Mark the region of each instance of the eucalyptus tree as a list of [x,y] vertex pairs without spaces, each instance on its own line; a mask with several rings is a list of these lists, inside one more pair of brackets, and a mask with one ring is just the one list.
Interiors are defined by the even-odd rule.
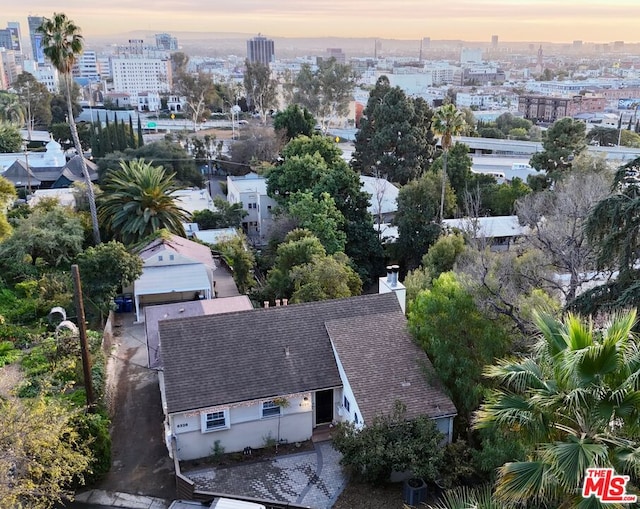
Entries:
[[45,55],[60,74],[66,92],[68,120],[73,140],[77,153],[80,157],[82,172],[86,183],[95,245],[100,243],[100,234],[94,190],[83,153],[74,117],[72,99],[72,69],[83,50],[84,43],[79,27],[63,13],[54,13],[52,18],[43,18],[41,26],[37,28],[37,32],[42,36],[42,47]]

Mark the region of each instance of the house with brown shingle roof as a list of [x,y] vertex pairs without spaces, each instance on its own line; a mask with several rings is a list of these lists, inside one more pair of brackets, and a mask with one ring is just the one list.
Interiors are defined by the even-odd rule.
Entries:
[[456,409],[439,385],[431,363],[423,350],[416,345],[407,330],[406,318],[396,295],[391,292],[379,294],[179,319],[160,320],[158,326],[163,366],[159,375],[165,419],[165,432],[169,452],[172,437],[176,440],[178,460],[186,460],[209,456],[216,442],[230,452],[263,447],[267,438],[296,442],[310,439],[316,427],[341,421],[350,421],[364,427],[377,415],[391,413],[397,400],[406,406],[408,418],[426,414],[434,420],[439,430],[450,440]]

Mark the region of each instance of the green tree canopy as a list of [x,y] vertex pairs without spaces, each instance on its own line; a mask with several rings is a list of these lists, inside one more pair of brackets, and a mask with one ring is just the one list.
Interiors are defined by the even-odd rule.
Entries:
[[537,153],[532,156],[530,163],[536,170],[546,170],[548,178],[555,182],[560,179],[567,171],[571,169],[572,160],[586,148],[585,127],[584,123],[567,117],[556,121],[545,133],[543,140],[543,151]]
[[332,299],[342,298],[360,295],[362,288],[362,283],[360,277],[350,266],[350,259],[343,252],[337,252],[332,255],[324,256],[314,256],[309,263],[293,266],[290,276],[294,289],[291,298],[293,303],[318,301]]
[[371,93],[360,124],[360,128],[356,135],[355,148],[352,161],[353,168],[363,174],[389,178],[390,181],[404,184],[423,174],[428,167],[435,152],[435,142],[431,128],[433,113],[424,100],[408,98],[399,87],[391,87],[387,76],[382,76],[378,80],[374,89]]
[[[418,180],[413,181],[401,188],[397,200],[398,210],[393,222],[398,228],[399,237],[398,241],[399,249],[404,255],[404,260],[408,269],[417,267],[421,259],[431,245],[436,241],[440,234],[441,228],[437,220],[440,196],[441,175],[430,171]],[[449,191],[446,196],[447,200],[445,211],[453,210],[455,202],[454,195],[449,186]]]
[[287,213],[298,222],[299,227],[311,231],[320,241],[329,255],[344,251],[346,236],[342,228],[344,221],[344,216],[336,207],[334,199],[327,193],[323,194],[316,200],[311,192],[297,192],[290,196],[287,206]]
[[25,112],[17,94],[6,91],[0,91],[0,121],[14,124],[21,127],[24,123],[25,119]]
[[14,153],[22,151],[23,141],[19,128],[12,123],[0,121],[0,153]]
[[619,168],[615,175],[611,189],[611,194],[600,201],[592,208],[586,220],[585,229],[588,239],[595,248],[597,268],[619,272],[615,281],[608,281],[580,295],[573,304],[574,308],[584,313],[596,313],[600,310],[612,310],[638,306],[640,302],[640,285],[638,285],[638,270],[636,266],[640,253],[640,157]]
[[288,106],[285,110],[279,112],[274,115],[273,122],[274,129],[286,132],[286,140],[288,141],[300,135],[311,137],[316,123],[315,117],[305,108],[302,108],[296,104]]
[[101,182],[110,171],[119,169],[122,161],[131,161],[137,159],[144,159],[156,165],[161,165],[175,174],[176,185],[194,186],[199,188],[203,186],[204,180],[202,175],[197,171],[193,160],[184,148],[178,143],[164,140],[146,144],[135,149],[128,149],[124,152],[115,152],[108,154],[102,159],[98,161]]
[[213,249],[220,252],[226,262],[232,270],[234,280],[240,293],[244,294],[254,286],[255,282],[253,274],[255,259],[252,251],[247,248],[246,238],[242,235],[223,241],[213,246]]
[[437,430],[434,421],[423,415],[409,421],[406,417],[406,409],[401,403],[397,402],[393,413],[389,415],[379,415],[364,427],[360,427],[350,422],[344,422],[339,424],[333,436],[333,445],[342,455],[341,464],[348,468],[354,478],[376,485],[387,482],[392,472],[410,472],[417,477],[431,482],[436,479],[443,452],[441,445],[443,436]]
[[114,298],[122,289],[132,285],[142,273],[142,259],[137,255],[129,253],[124,245],[114,240],[88,249],[79,254],[77,261],[82,280],[83,293],[87,302],[102,315],[108,314],[113,305]]
[[140,158],[122,163],[120,169],[109,173],[103,185],[103,193],[100,198],[99,214],[102,223],[115,239],[121,241],[126,245],[136,244],[155,232],[164,229],[181,236],[185,236],[183,224],[189,220],[189,214],[178,206],[172,192],[176,189],[173,178],[175,174],[166,174],[163,166],[154,166]]
[[437,373],[458,411],[458,430],[467,429],[472,412],[477,409],[483,396],[482,373],[485,365],[492,363],[496,358],[504,356],[508,350],[510,341],[507,330],[501,322],[486,317],[477,307],[471,294],[466,291],[451,271],[443,274],[433,281],[433,288],[419,293],[411,306],[408,316],[409,329],[413,335],[429,356]]
[[36,206],[31,214],[23,218],[16,219],[13,234],[0,245],[0,252],[3,258],[9,258],[36,266],[42,264],[49,267],[57,267],[71,262],[82,251],[84,239],[84,229],[80,217],[67,208],[56,205],[51,207],[45,206]]
[[291,196],[298,191],[311,192],[316,200],[320,200],[323,193],[328,193],[333,199],[337,208],[345,218],[342,229],[346,236],[345,252],[352,259],[362,278],[366,280],[378,272],[382,257],[380,244],[373,226],[373,220],[367,209],[370,197],[362,191],[359,175],[348,166],[341,156],[341,152],[329,138],[322,136],[314,136],[310,138],[302,136],[290,141],[282,152],[285,162],[272,168],[267,175],[267,192],[284,206]]
[[249,213],[243,209],[241,202],[232,204],[217,195],[213,200],[216,211],[205,210],[195,211],[192,216],[193,222],[197,223],[201,230],[225,228],[231,227],[236,228],[240,228],[243,218]]
[[537,316],[536,323],[541,334],[537,345],[532,354],[522,358],[506,359],[487,369],[484,374],[499,385],[482,405],[476,416],[476,428],[494,428],[523,443],[528,449],[527,461],[505,463],[499,470],[495,495],[501,502],[549,507],[569,507],[588,508],[606,507],[593,497],[584,501],[580,494],[586,468],[612,468],[619,474],[630,475],[633,483],[640,468],[637,431],[640,414],[637,374],[640,370],[640,357],[637,338],[631,332],[636,319],[636,310],[614,315],[604,324],[596,325],[591,320],[569,315],[561,323],[546,315]]

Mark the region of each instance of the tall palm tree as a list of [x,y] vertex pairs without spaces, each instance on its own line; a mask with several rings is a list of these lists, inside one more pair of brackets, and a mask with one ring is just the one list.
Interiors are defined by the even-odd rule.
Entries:
[[63,13],[54,13],[53,18],[43,18],[42,25],[36,29],[42,36],[43,52],[60,74],[64,84],[68,113],[68,121],[76,151],[80,158],[83,175],[86,183],[95,244],[100,244],[100,235],[94,191],[81,146],[73,113],[72,96],[72,69],[78,57],[83,52],[83,39],[78,26]]
[[529,452],[526,461],[506,463],[499,469],[495,495],[498,500],[516,505],[531,503],[545,507],[566,508],[602,507],[593,497],[581,499],[581,488],[587,467],[614,468],[618,474],[631,475],[635,480],[640,472],[640,445],[637,441],[640,415],[640,345],[632,330],[636,321],[636,310],[613,314],[604,326],[597,329],[591,321],[570,314],[561,322],[547,316],[535,317],[541,336],[533,355],[519,360],[506,360],[486,370],[486,374],[498,384],[477,413],[475,427],[480,428],[494,427],[522,441]]
[[433,119],[432,130],[441,137],[441,144],[443,151],[443,170],[441,194],[440,215],[440,221],[444,220],[444,208],[447,173],[447,160],[448,152],[453,143],[453,136],[460,134],[465,126],[464,115],[452,104],[445,104],[436,110]]
[[113,234],[115,238],[128,245],[137,243],[160,229],[164,229],[181,236],[185,236],[183,224],[189,220],[189,213],[178,206],[172,194],[176,189],[173,183],[174,173],[167,175],[162,166],[154,166],[140,158],[120,163],[120,168],[109,173],[104,181],[99,210],[99,219]]

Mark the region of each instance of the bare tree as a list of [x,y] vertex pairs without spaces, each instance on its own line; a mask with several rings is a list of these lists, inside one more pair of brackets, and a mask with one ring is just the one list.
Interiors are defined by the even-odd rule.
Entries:
[[526,244],[544,253],[555,276],[551,282],[562,294],[565,302],[570,302],[577,296],[582,286],[603,276],[596,271],[596,254],[594,245],[588,242],[584,227],[586,219],[593,206],[609,194],[610,182],[610,174],[598,172],[578,172],[572,171],[551,190],[530,194],[517,202],[516,209],[520,222],[528,226],[531,233],[525,237]]

